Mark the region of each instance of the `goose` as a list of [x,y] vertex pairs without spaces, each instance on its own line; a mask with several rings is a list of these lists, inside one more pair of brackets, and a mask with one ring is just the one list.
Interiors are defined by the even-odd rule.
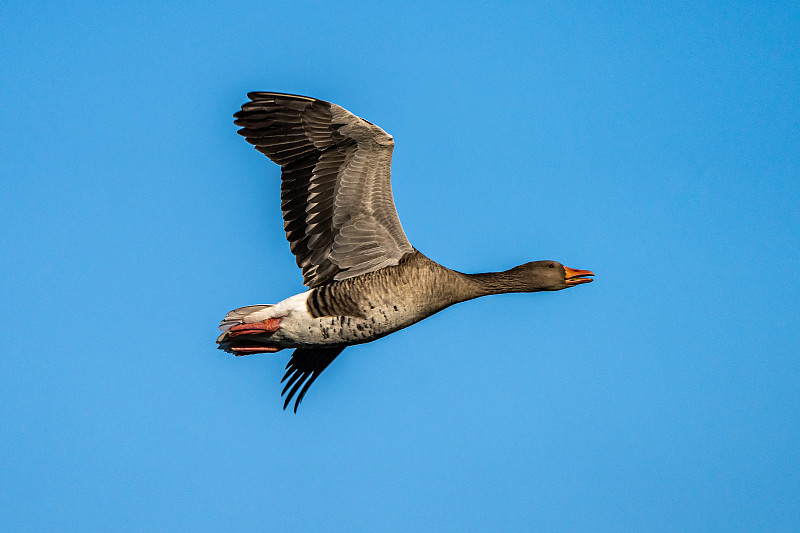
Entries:
[[218,348],[238,356],[293,349],[283,380],[284,411],[294,398],[294,413],[313,382],[347,346],[370,342],[411,325],[454,304],[487,295],[520,292],[556,291],[592,281],[592,271],[573,269],[551,260],[530,262],[502,272],[467,274],[446,268],[425,256],[411,245],[402,228],[392,197],[390,178],[393,137],[374,124],[330,102],[303,96],[269,92],[249,92],[248,100],[234,116],[239,134],[281,168],[281,205],[285,233],[308,290],[274,304],[249,305],[228,312],[219,327]]

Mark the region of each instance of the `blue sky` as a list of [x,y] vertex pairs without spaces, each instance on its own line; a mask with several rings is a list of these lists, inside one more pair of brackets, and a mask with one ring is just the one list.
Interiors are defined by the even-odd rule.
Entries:
[[[800,256],[800,10],[793,2],[641,3],[589,4],[441,2],[417,3],[207,3],[7,2],[0,4],[0,173],[0,306],[6,337],[0,371],[0,520],[8,531],[795,531],[800,530],[800,353],[797,274]],[[275,302],[302,290],[301,277],[283,236],[279,207],[279,169],[237,136],[231,117],[253,89],[299,93],[333,101],[394,135],[393,187],[398,212],[411,243],[437,262],[467,272],[505,269],[529,260],[552,259],[597,273],[597,282],[557,293],[504,295],[461,304],[376,343],[347,349],[310,389],[298,414],[281,411],[280,381],[289,353],[234,358],[215,349],[216,326],[226,311],[242,305]]]

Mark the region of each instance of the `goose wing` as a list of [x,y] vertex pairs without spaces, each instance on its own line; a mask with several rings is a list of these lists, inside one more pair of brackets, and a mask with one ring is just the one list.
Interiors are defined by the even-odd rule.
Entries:
[[310,386],[316,379],[344,349],[344,347],[331,347],[333,348],[311,349],[299,348],[295,350],[286,366],[286,372],[281,382],[287,382],[281,394],[285,396],[284,411],[291,402],[293,397],[297,394],[294,409],[295,414]]
[[241,135],[274,162],[281,166],[281,204],[286,235],[298,266],[302,269],[305,285],[315,287],[333,280],[345,279],[396,264],[413,249],[400,224],[391,192],[390,169],[394,140],[380,128],[334,104],[302,96],[264,92],[248,93],[250,100],[234,116]]

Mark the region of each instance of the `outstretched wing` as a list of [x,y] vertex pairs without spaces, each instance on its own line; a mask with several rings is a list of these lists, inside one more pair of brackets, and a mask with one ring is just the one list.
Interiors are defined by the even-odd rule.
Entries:
[[315,287],[333,280],[345,279],[398,263],[401,258],[413,251],[399,221],[391,192],[390,167],[394,143],[392,137],[380,128],[332,103],[300,96],[263,92],[248,93],[250,100],[234,115],[241,135],[274,162],[282,166],[281,203],[286,234],[298,265],[302,269],[305,285]]
[[304,396],[311,385],[325,368],[343,351],[344,347],[336,348],[312,349],[299,348],[294,351],[286,367],[287,370],[281,382],[287,381],[281,394],[286,394],[284,409],[288,406],[295,394],[297,393],[294,409],[295,414]]

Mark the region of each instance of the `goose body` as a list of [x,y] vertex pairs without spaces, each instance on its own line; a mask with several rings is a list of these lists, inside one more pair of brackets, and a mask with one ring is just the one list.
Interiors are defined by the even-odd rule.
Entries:
[[312,382],[346,346],[373,341],[415,323],[455,303],[491,294],[558,290],[591,281],[592,272],[571,269],[553,261],[530,262],[501,273],[463,274],[434,262],[412,247],[401,228],[391,194],[390,169],[393,138],[380,128],[331,103],[300,96],[275,93],[249,93],[250,101],[235,115],[240,134],[282,168],[281,195],[285,232],[309,290],[272,305],[253,305],[230,311],[220,325],[219,348],[237,355],[275,352],[288,347],[296,349],[287,365],[284,409],[295,398],[295,412]]

